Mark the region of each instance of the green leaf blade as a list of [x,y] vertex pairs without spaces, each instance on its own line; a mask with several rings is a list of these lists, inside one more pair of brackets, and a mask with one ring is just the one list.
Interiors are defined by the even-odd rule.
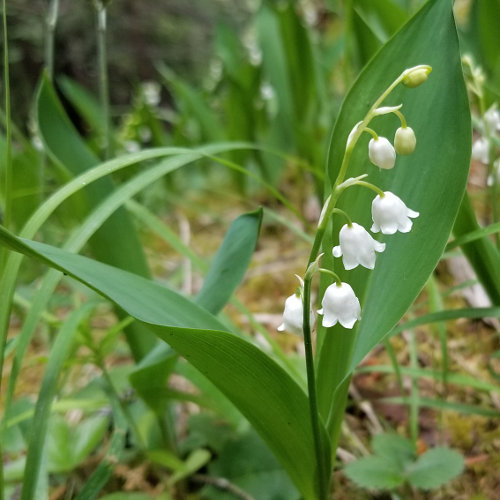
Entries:
[[[0,227],[0,240],[13,249],[42,260],[72,276],[110,299],[132,316],[144,323],[217,386],[250,422],[263,438],[287,471],[306,500],[317,500],[316,491],[319,475],[316,464],[307,396],[302,389],[286,371],[266,354],[248,341],[224,330],[224,326],[210,313],[187,299],[149,280],[75,254],[33,241],[20,239]],[[326,430],[321,426],[321,435],[325,450],[325,475],[330,473],[330,453]]]
[[[323,266],[332,268],[353,287],[361,302],[362,319],[353,333],[336,326],[326,334],[320,330],[319,372],[318,376],[320,403],[332,435],[336,433],[343,408],[341,387],[355,367],[373,347],[381,341],[401,318],[421,290],[443,252],[463,195],[469,168],[471,132],[467,95],[461,69],[459,48],[452,10],[452,2],[448,0],[431,0],[381,49],[364,70],[346,98],[334,130],[330,149],[332,153],[328,170],[329,186],[334,181],[339,170],[348,134],[356,123],[361,120],[375,100],[405,68],[428,63],[433,69],[427,82],[414,89],[398,86],[383,105],[403,104],[402,111],[417,137],[417,148],[411,156],[398,156],[395,169],[381,171],[369,163],[367,151],[368,137],[362,137],[354,150],[347,178],[368,173],[368,181],[397,195],[412,209],[420,212],[410,233],[381,237],[388,247],[378,256],[374,271],[359,268],[347,272],[330,257],[332,247],[338,243],[337,235],[343,220],[334,219],[333,235],[326,239]],[[372,225],[370,207],[375,193],[361,188],[350,188],[340,198],[339,207],[348,213],[354,221],[368,228]],[[370,126],[379,134],[391,139],[400,122],[395,116],[383,116],[375,119]]]

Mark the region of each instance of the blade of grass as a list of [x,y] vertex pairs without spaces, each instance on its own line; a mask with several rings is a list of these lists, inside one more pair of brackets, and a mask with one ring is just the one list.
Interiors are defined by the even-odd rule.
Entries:
[[[468,415],[476,415],[491,418],[496,418],[500,417],[500,411],[491,408],[487,408],[471,404],[460,403],[454,402],[450,402],[428,398],[420,397],[419,403],[421,408],[440,409],[447,411],[453,411]],[[382,398],[378,400],[380,403],[397,404],[408,404],[404,397],[391,397],[389,398]]]
[[28,440],[28,449],[21,496],[21,500],[30,500],[35,496],[41,464],[43,459],[43,451],[47,433],[52,402],[56,393],[58,381],[64,364],[69,354],[79,324],[90,315],[98,302],[92,301],[85,304],[80,308],[72,312],[62,325],[58,333],[49,355],[48,361],[33,416],[33,422],[30,428],[30,436]]
[[107,390],[112,410],[113,416],[113,432],[107,453],[89,478],[75,500],[93,500],[97,496],[107,483],[112,474],[114,468],[120,461],[125,451],[127,432],[127,425],[128,421],[127,417],[123,411],[121,404],[114,391]]
[[[418,384],[418,378],[410,376],[411,383],[410,390],[410,397],[408,398],[409,414],[410,438],[415,448],[416,448],[419,434],[419,423],[418,419],[419,415],[420,400],[420,396]],[[417,340],[415,330],[413,329],[409,331],[409,337],[408,341],[409,345],[410,363],[410,367],[414,369],[418,367],[418,355]]]
[[[482,380],[477,378],[459,373],[455,373],[449,372],[447,378],[448,384],[473,388],[479,391],[500,393],[500,385]],[[401,374],[426,379],[430,379],[438,382],[442,376],[431,369],[403,367],[399,366],[399,370]],[[394,366],[386,365],[360,366],[356,371],[356,373],[376,373],[395,374],[396,372]]]
[[[439,396],[442,400],[446,400],[448,365],[447,331],[446,324],[442,322],[438,322],[437,324],[433,324],[431,328],[437,335],[439,339],[441,354],[441,389],[439,392]],[[437,281],[432,274],[427,284],[427,288],[429,296],[429,309],[431,313],[442,311],[445,308],[438,288]],[[443,437],[443,413],[439,412],[439,432],[441,441]],[[437,368],[434,362],[435,369],[437,373]]]
[[[10,90],[9,59],[6,0],[2,0],[3,48],[3,60],[4,66],[3,77],[5,104],[6,147],[5,150],[3,189],[4,211],[4,223],[7,228],[10,228],[12,215],[12,157],[11,146],[12,148],[11,125]],[[3,365],[5,353],[7,333],[7,325],[3,328],[0,322],[0,375],[3,373]],[[2,248],[0,251],[0,278],[5,284],[5,278],[8,271],[5,264],[8,259],[9,253],[8,249]],[[0,500],[4,500],[4,481],[3,460],[0,460]],[[4,456],[1,445],[2,439],[0,439],[0,457]],[[2,376],[0,376],[0,390]],[[2,418],[2,422],[6,419]]]
[[445,252],[448,252],[459,246],[475,241],[487,236],[500,232],[500,221],[462,235],[457,237],[448,243],[445,249]]
[[391,329],[390,336],[398,334],[404,330],[427,324],[463,318],[480,319],[490,317],[500,317],[500,307],[487,307],[483,308],[463,308],[441,311],[424,315],[404,322]]

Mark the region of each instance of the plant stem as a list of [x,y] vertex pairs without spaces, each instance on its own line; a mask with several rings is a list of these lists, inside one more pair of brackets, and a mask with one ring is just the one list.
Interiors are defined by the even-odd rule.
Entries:
[[357,124],[349,136],[338,175],[333,185],[332,190],[323,207],[310,254],[304,279],[303,304],[303,328],[309,404],[311,423],[318,471],[319,491],[319,500],[327,500],[329,481],[325,474],[325,459],[324,446],[320,432],[320,419],[317,396],[310,316],[311,306],[310,300],[313,272],[311,272],[320,252],[323,239],[329,221],[336,208],[337,201],[344,189],[359,182],[365,175],[354,179],[349,179],[344,182],[352,153],[357,142],[363,132],[375,115],[375,111],[384,100],[401,81],[406,74],[406,70],[394,80],[372,105],[362,121]]
[[303,300],[304,306],[303,328],[308,390],[308,398],[310,410],[311,423],[315,450],[318,474],[319,499],[323,500],[327,498],[327,489],[328,482],[325,477],[324,456],[320,431],[320,426],[315,377],[314,360],[309,308],[304,304],[310,304],[312,277],[308,277],[304,282]]
[[103,160],[109,159],[111,146],[110,131],[110,114],[109,91],[108,77],[107,60],[106,35],[107,25],[107,10],[103,2],[98,0],[96,3],[97,15],[97,22],[98,26],[97,31],[98,56],[99,78],[99,91],[100,99],[103,115],[103,123],[102,146]]
[[50,80],[53,80],[54,72],[54,53],[55,31],[58,16],[59,6],[59,0],[51,0],[46,20],[46,27],[47,29],[45,45],[45,65],[47,70],[47,74]]
[[[7,25],[6,4],[6,0],[2,0],[3,12],[3,37],[4,51],[3,55],[4,71],[3,75],[5,92],[5,132],[6,138],[5,161],[4,188],[4,216],[3,225],[8,229],[10,228],[12,221],[12,157],[12,146],[11,117],[10,90],[9,59]],[[5,254],[3,252],[1,264],[4,263]]]
[[[11,131],[10,83],[7,25],[6,0],[2,0],[3,18],[4,72],[3,76],[4,80],[5,96],[5,139],[6,143],[5,156],[4,193],[4,226],[8,228],[11,226],[12,212],[12,159],[11,144],[12,140]],[[0,390],[1,388],[1,375],[3,372],[3,366],[6,341],[8,330],[8,320],[4,324],[0,322]],[[0,500],[4,500],[4,480],[2,438],[0,433]],[[4,248],[0,252],[0,276],[2,283],[4,274],[8,271],[5,264],[9,251]],[[0,429],[4,429],[6,415],[4,415]]]

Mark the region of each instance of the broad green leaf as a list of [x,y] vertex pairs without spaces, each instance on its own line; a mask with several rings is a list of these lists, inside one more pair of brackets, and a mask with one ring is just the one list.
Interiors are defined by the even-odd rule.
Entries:
[[[334,216],[332,236],[325,241],[323,266],[332,268],[352,286],[360,300],[362,308],[362,319],[352,332],[336,326],[326,333],[320,328],[318,379],[320,405],[335,442],[343,411],[348,377],[367,353],[386,336],[403,315],[423,287],[443,252],[463,195],[469,167],[471,135],[468,102],[462,75],[458,43],[450,0],[431,0],[380,50],[363,71],[346,97],[332,136],[330,163],[328,167],[329,187],[339,171],[348,134],[379,96],[406,68],[426,63],[434,68],[426,83],[414,89],[398,86],[382,105],[403,104],[402,111],[417,137],[417,149],[410,156],[399,156],[394,169],[380,171],[369,162],[367,151],[368,137],[362,137],[353,152],[347,178],[368,173],[367,181],[396,194],[411,208],[420,212],[410,233],[381,237],[388,247],[378,256],[374,271],[359,268],[349,271],[331,257],[331,248],[338,243],[338,232],[344,220]],[[368,228],[372,225],[370,209],[374,192],[355,186],[342,193],[338,207],[348,212],[352,220]],[[383,116],[375,119],[370,126],[380,135],[392,138],[399,122],[395,116]]]
[[[153,282],[110,266],[33,241],[19,239],[0,227],[0,239],[14,250],[42,260],[74,277],[113,301],[130,315],[143,322],[191,363],[223,392],[251,423],[280,461],[306,500],[314,500],[316,496],[317,473],[308,407],[307,396],[287,372],[253,344],[224,330],[224,326],[213,316],[189,300]],[[325,444],[325,470],[321,473],[328,476],[330,472],[328,441],[324,428],[321,428],[322,439]]]
[[[376,2],[369,0],[355,0],[347,5],[352,9],[352,34],[355,35],[359,62],[362,67],[373,56],[383,43],[406,21],[408,16],[404,10],[390,0],[379,0]],[[351,34],[349,31],[346,36],[348,38]],[[346,29],[350,28],[349,23]]]
[[434,489],[443,485],[461,473],[464,467],[464,461],[463,456],[456,451],[445,447],[437,447],[427,451],[417,459],[417,460],[412,466],[408,468],[408,480],[413,487],[426,490]]
[[344,468],[344,472],[347,477],[358,485],[365,488],[388,489],[393,489],[403,484],[405,481],[404,473],[399,468],[394,465],[393,461],[377,456],[367,456],[359,459],[349,464]]
[[247,269],[251,257],[255,249],[262,219],[262,209],[258,211],[242,215],[232,223],[220,247],[204,280],[203,285],[196,297],[195,302],[215,315],[223,308],[238,285]]
[[103,126],[105,119],[103,111],[98,99],[86,89],[75,81],[67,77],[60,77],[57,82],[65,96],[71,103],[75,107],[78,112],[84,119],[92,131],[102,135],[105,131]]

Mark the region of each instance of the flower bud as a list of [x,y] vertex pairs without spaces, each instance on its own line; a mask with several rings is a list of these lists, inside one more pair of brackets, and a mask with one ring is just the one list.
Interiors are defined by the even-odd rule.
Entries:
[[415,149],[416,145],[416,138],[413,129],[409,127],[401,127],[396,130],[394,141],[394,146],[397,153],[401,155],[408,155],[412,153]]
[[426,81],[432,69],[429,65],[418,65],[405,71],[402,79],[402,83],[407,87],[414,88],[420,85]]
[[376,139],[372,138],[369,143],[369,158],[372,163],[377,166],[384,169],[389,169],[393,168],[395,163],[396,157],[396,153],[393,146],[387,138],[380,136]]

